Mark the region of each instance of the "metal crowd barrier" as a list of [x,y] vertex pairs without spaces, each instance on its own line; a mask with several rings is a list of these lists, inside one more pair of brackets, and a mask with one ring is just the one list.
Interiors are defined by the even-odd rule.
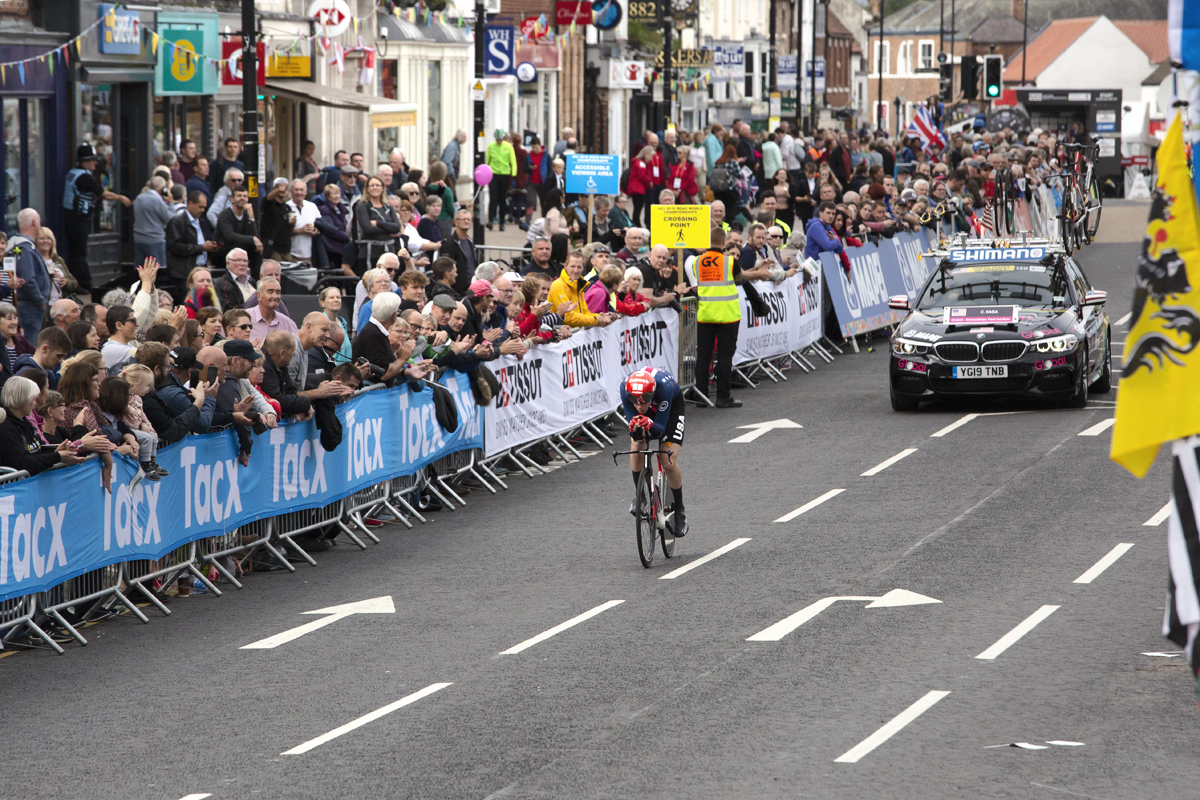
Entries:
[[[194,541],[157,560],[137,560],[115,564],[77,576],[41,593],[0,600],[0,650],[24,631],[41,639],[60,655],[65,651],[43,625],[47,616],[83,646],[88,642],[77,628],[103,615],[113,615],[118,604],[145,624],[150,620],[126,594],[133,587],[165,616],[171,612],[154,591],[186,577],[199,581],[215,598],[223,595],[206,574],[213,567],[228,583],[239,589],[244,586],[235,573],[258,553],[265,551],[281,568],[296,572],[286,553],[290,549],[313,567],[318,563],[294,538],[315,531],[346,537],[361,549],[368,549],[354,528],[376,543],[381,542],[365,521],[384,511],[411,530],[413,518],[426,523],[421,507],[425,496],[436,499],[451,512],[467,503],[458,490],[471,478],[494,495],[498,488],[507,490],[505,461],[530,478],[550,472],[527,454],[531,448],[544,444],[564,463],[584,458],[576,447],[589,445],[604,448],[615,441],[604,428],[611,417],[623,428],[624,416],[615,408],[568,429],[487,457],[479,449],[450,453],[414,475],[396,477],[359,491],[322,508],[293,511],[245,524],[224,534]],[[712,403],[695,389],[697,298],[682,298],[678,371],[682,387],[700,402]],[[842,350],[829,341],[809,344],[792,353],[757,361],[745,380],[761,371],[773,380],[786,379],[776,362],[789,359],[807,372],[815,368],[805,354],[833,361],[827,346],[841,354]],[[0,470],[0,485],[29,477],[28,473]],[[370,386],[355,395],[376,389]]]

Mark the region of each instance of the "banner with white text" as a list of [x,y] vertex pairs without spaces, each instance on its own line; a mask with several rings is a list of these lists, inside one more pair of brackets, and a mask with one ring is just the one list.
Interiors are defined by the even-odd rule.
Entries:
[[521,360],[509,355],[488,363],[502,386],[493,403],[484,409],[487,456],[557,433],[561,433],[618,407],[620,380],[638,369],[650,366],[677,371],[679,339],[679,316],[675,311],[664,309],[650,311],[639,316],[622,318],[607,327],[581,330],[562,342],[534,347]]
[[137,468],[127,459],[116,457],[111,493],[103,489],[97,460],[0,486],[0,599],[43,591],[71,577],[120,561],[158,558],[196,539],[223,534],[254,520],[300,510],[323,507],[393,477],[411,475],[451,452],[483,447],[483,412],[476,404],[466,375],[451,371],[441,378],[458,408],[458,428],[451,434],[437,420],[432,388],[413,393],[408,386],[368,392],[336,407],[344,440],[334,451],[324,451],[314,421],[283,425],[255,437],[248,467],[238,461],[236,433],[227,430],[188,438],[158,451],[156,461],[172,474],[158,482],[141,481],[131,492],[127,487]]

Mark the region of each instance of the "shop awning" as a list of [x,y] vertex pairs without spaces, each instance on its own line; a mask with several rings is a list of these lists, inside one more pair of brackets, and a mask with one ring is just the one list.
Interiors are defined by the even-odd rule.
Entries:
[[468,26],[459,27],[443,23],[431,18],[430,24],[420,24],[382,13],[379,17],[382,31],[386,31],[388,40],[414,42],[459,44],[468,45],[472,43],[471,30]]
[[300,101],[328,107],[365,111],[369,111],[373,100],[380,100],[376,96],[362,94],[308,81],[295,79],[276,79],[267,81],[264,87],[266,92],[286,96]]

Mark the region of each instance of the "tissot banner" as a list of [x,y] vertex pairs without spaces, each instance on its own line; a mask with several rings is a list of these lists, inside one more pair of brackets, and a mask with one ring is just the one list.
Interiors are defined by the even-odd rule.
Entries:
[[534,347],[521,360],[509,355],[488,363],[502,386],[493,403],[484,409],[487,456],[552,434],[563,432],[618,407],[620,382],[635,370],[652,365],[676,373],[678,368],[679,328],[678,313],[668,310],[654,310],[636,317],[622,318],[606,328],[593,328],[578,332],[562,342]]
[[236,434],[230,430],[192,437],[158,451],[157,462],[172,474],[156,483],[142,481],[131,490],[127,487],[137,469],[130,460],[116,456],[111,493],[102,487],[98,460],[0,485],[0,599],[43,591],[69,578],[123,560],[156,559],[193,540],[224,533],[253,520],[293,511],[321,507],[392,477],[408,475],[455,451],[483,447],[483,414],[474,401],[467,376],[451,371],[441,379],[455,399],[460,424],[453,434],[440,428],[435,412],[432,389],[413,392],[406,386],[366,393],[336,407],[344,432],[342,444],[331,452],[324,451],[314,422],[286,424],[255,437],[248,467],[238,462]]

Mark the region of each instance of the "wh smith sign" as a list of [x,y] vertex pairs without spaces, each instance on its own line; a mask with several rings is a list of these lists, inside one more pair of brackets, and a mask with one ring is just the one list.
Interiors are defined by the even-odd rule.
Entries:
[[515,74],[514,43],[514,29],[509,26],[487,26],[485,33],[485,71],[486,77],[497,77]]

